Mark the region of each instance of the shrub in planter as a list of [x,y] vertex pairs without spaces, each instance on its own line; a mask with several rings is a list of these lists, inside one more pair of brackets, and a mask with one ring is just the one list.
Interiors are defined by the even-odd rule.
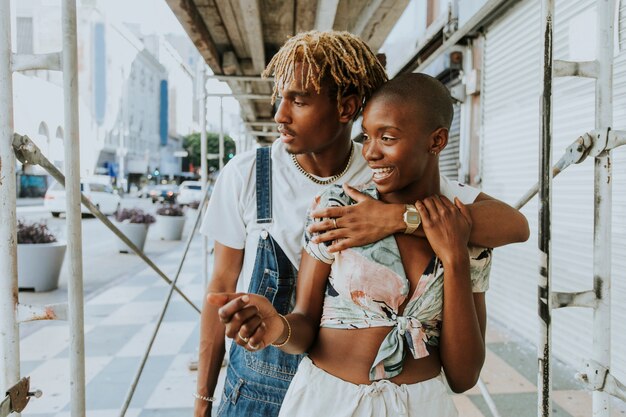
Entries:
[[119,222],[131,223],[136,224],[152,224],[157,220],[151,214],[147,213],[140,209],[133,208],[131,209],[126,209],[118,210],[115,215],[115,219]]
[[17,226],[18,256],[18,286],[22,289],[31,289],[35,291],[49,291],[57,288],[61,269],[66,249],[66,243],[57,240],[44,222],[29,223],[19,219]]
[[28,223],[22,220],[18,220],[17,231],[17,238],[18,244],[44,244],[57,242],[56,238],[48,228],[46,223],[40,222]]
[[164,204],[158,208],[156,212],[158,216],[171,216],[176,217],[185,215],[182,209],[179,205],[171,204]]
[[[118,223],[118,227],[139,249],[143,250],[149,226],[156,221],[154,216],[139,209],[133,208],[131,209],[126,209],[118,210],[115,215],[115,218]],[[118,239],[117,244],[119,252],[124,253],[129,253],[133,251],[120,239]]]
[[157,217],[156,232],[158,237],[163,240],[181,240],[185,221],[184,212],[180,206],[165,204],[157,209]]

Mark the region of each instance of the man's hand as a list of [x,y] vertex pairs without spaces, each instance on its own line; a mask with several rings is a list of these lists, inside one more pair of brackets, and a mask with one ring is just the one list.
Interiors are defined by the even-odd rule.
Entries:
[[[308,231],[312,233],[319,233],[311,239],[316,243],[333,241],[332,245],[328,248],[330,252],[336,252],[357,246],[363,246],[377,241],[385,237],[404,230],[404,225],[402,218],[404,211],[404,205],[394,204],[386,204],[360,192],[347,184],[343,184],[343,188],[347,195],[357,202],[356,204],[342,207],[331,207],[315,210],[310,214],[315,218],[324,219],[309,226]],[[397,216],[392,212],[397,211]]]
[[207,302],[219,307],[218,313],[220,320],[225,326],[225,334],[239,345],[250,351],[256,351],[264,348],[273,343],[280,338],[284,330],[284,322],[280,317],[272,304],[265,297],[254,294],[232,293],[210,293],[207,297]]

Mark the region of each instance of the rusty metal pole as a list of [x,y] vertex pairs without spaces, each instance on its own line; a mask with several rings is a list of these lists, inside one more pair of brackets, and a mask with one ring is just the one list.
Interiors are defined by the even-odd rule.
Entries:
[[16,203],[16,185],[15,158],[12,147],[13,133],[13,101],[11,55],[11,23],[10,0],[0,0],[0,318],[0,392],[3,393],[19,381],[20,373],[19,340],[19,327],[17,321],[18,288],[17,269]]
[[[199,67],[198,74],[198,95],[199,117],[201,152],[201,181],[203,193],[208,188],[208,172],[207,149],[207,136],[206,109],[207,105],[206,100],[206,72],[204,60],[199,59],[198,63]],[[202,274],[205,293],[208,286],[208,238],[202,233]],[[204,212],[204,205],[198,207],[199,213]]]
[[223,97],[219,97],[220,103],[220,121],[219,144],[219,166],[220,174],[224,164],[223,160],[224,158],[224,139],[223,116]]
[[[611,150],[607,150],[594,159],[594,235],[593,288],[598,301],[593,316],[593,345],[592,358],[607,369],[611,369],[611,322],[610,303],[611,281],[611,252],[612,196]],[[596,81],[596,100],[595,127],[597,131],[608,132],[613,123],[612,92],[614,41],[614,20],[615,4],[614,0],[597,0],[597,44],[598,77]],[[606,391],[594,390],[592,396],[593,417],[610,417],[610,396]]]
[[64,149],[64,163],[66,178],[65,186],[67,199],[66,204],[69,272],[68,295],[70,330],[70,378],[71,416],[76,417],[85,416],[85,362],[84,339],[84,310],[81,211],[79,122],[78,95],[77,21],[76,0],[63,0],[62,5],[62,28],[63,46],[62,63],[64,90],[64,116],[66,139]]
[[551,291],[552,278],[551,263],[551,219],[552,197],[552,99],[553,33],[554,0],[542,0],[542,28],[544,37],[543,52],[544,59],[543,68],[543,90],[541,100],[541,128],[539,164],[539,233],[540,267],[538,283],[538,306],[539,322],[538,359],[538,416],[547,417],[552,416],[552,400],[551,331],[552,302]]

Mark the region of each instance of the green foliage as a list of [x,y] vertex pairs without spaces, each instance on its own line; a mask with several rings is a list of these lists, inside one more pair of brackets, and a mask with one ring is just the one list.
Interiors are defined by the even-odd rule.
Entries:
[[[188,153],[188,163],[192,163],[196,168],[200,168],[201,164],[200,154],[201,150],[200,133],[193,133],[183,138],[183,147]],[[224,165],[235,155],[236,149],[234,140],[229,135],[224,135]],[[219,134],[214,132],[207,132],[207,154],[219,154]],[[219,169],[219,163],[218,158],[214,159],[208,159],[208,169],[210,173]]]

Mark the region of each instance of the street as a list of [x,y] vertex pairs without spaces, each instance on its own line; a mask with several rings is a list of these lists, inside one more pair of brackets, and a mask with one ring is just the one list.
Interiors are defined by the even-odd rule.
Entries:
[[[83,263],[85,294],[84,310],[86,406],[89,416],[117,416],[148,345],[168,292],[168,286],[157,274],[134,254],[119,254],[115,245],[116,237],[95,218],[83,218]],[[154,343],[136,392],[126,416],[165,416],[191,415],[193,399],[189,393],[194,391],[197,373],[189,369],[189,362],[196,359],[199,334],[199,314],[178,295],[174,294]],[[21,415],[43,417],[70,417],[70,324],[62,320],[28,322],[20,324],[20,373],[31,378],[31,388],[41,390],[44,396],[32,400]],[[194,219],[188,215],[182,241],[157,240],[154,227],[149,232],[144,252],[173,280]],[[197,306],[201,305],[203,293],[201,239],[195,238],[192,244],[177,285]],[[64,265],[59,290],[37,293],[21,291],[19,295],[21,304],[39,305],[67,301],[68,265]],[[43,219],[57,232],[62,232],[65,226],[65,219],[54,219],[40,206],[18,208],[18,218],[37,221]],[[125,198],[122,202],[123,207],[138,207],[153,213],[158,206],[145,199]]]
[[[83,237],[83,269],[84,291],[86,297],[100,288],[113,282],[121,276],[132,274],[146,268],[145,264],[137,255],[119,253],[115,245],[117,237],[97,219],[90,216],[83,215],[82,223]],[[68,277],[67,255],[61,272],[59,289],[47,292],[40,292],[20,291],[19,296],[21,304],[39,305],[66,302]],[[29,221],[44,221],[59,240],[65,240],[65,217],[53,218],[50,213],[41,205],[17,207],[17,218]],[[169,241],[157,240],[153,235],[153,230],[149,230],[144,251],[150,257],[157,260],[162,255],[181,246],[186,238],[192,226],[192,218],[187,219],[183,241]],[[159,204],[152,204],[151,200],[125,196],[122,200],[122,208],[140,208],[154,215]],[[22,327],[22,336],[28,335],[30,327],[39,327],[27,325]],[[159,279],[155,272],[155,281]]]

